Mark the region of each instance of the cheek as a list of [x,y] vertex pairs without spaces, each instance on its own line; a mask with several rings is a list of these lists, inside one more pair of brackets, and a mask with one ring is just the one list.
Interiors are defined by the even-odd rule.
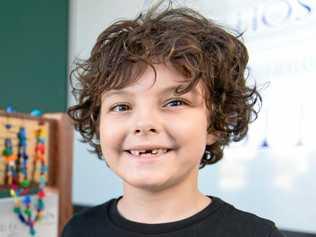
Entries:
[[178,118],[174,117],[173,119],[169,119],[167,123],[168,129],[174,133],[184,137],[190,137],[192,140],[194,136],[194,138],[197,139],[204,139],[207,131],[207,119],[205,115],[200,113],[190,113],[190,114]]
[[120,141],[121,141],[123,132],[122,123],[117,123],[109,120],[105,118],[101,118],[99,131],[100,133],[100,139],[101,147],[104,154],[106,150],[109,150],[106,148],[116,149],[120,148],[119,147]]
[[167,129],[170,133],[170,136],[173,137],[178,145],[184,147],[186,151],[193,155],[194,154],[199,155],[204,152],[207,140],[207,127],[206,117],[200,116],[197,114],[191,114],[189,119],[174,120],[171,124],[170,122]]
[[115,135],[115,129],[116,131],[114,124],[112,124],[112,127],[111,124],[111,122],[106,119],[102,118],[101,117],[100,126],[100,139],[105,140],[109,137],[110,137],[114,135]]

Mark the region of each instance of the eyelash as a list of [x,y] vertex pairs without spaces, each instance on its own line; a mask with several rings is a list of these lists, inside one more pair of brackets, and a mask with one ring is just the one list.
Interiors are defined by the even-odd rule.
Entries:
[[[166,104],[170,104],[168,103],[173,102],[177,101],[176,102],[180,101],[182,104],[182,105],[186,105],[188,104],[184,99],[180,98],[176,98],[171,100]],[[120,106],[128,106],[125,104],[118,104],[114,106],[109,110],[112,111],[117,107]]]

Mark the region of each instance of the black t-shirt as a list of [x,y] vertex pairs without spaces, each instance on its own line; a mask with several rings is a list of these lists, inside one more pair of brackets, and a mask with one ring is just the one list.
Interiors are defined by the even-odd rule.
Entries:
[[178,221],[165,223],[153,224],[140,223],[129,220],[120,215],[117,208],[117,201],[123,197],[121,196],[115,199],[112,199],[102,204],[83,211],[74,215],[66,225],[63,231],[62,237],[146,237],[150,236],[155,237],[284,237],[272,221],[259,217],[253,214],[236,209],[235,207],[214,196],[209,196],[213,201],[207,207],[190,217]]

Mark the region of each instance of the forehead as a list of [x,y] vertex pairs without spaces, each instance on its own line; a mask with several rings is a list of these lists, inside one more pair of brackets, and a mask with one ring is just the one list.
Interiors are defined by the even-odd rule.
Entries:
[[[176,94],[176,90],[178,89],[180,90],[187,87],[190,83],[191,79],[186,78],[178,72],[173,67],[167,66],[164,64],[154,65],[156,71],[156,75],[151,67],[147,67],[143,73],[134,81],[128,85],[121,89],[112,89],[104,92],[102,96],[107,98],[121,95],[148,94],[146,93],[155,94]],[[188,92],[186,92],[195,95],[202,95],[202,86],[200,82]]]

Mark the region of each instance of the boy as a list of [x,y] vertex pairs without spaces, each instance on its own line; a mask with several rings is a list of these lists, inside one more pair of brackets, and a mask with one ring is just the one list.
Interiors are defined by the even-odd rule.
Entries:
[[78,63],[72,74],[80,82],[80,88],[73,88],[73,93],[78,96],[78,104],[69,108],[68,113],[86,142],[93,146],[95,153],[122,179],[124,194],[105,203],[77,214],[68,222],[63,231],[63,237],[96,236],[134,237],[143,236],[166,236],[179,237],[189,236],[278,237],[282,235],[275,226],[273,222],[239,210],[217,197],[202,194],[198,189],[198,170],[223,158],[223,147],[232,141],[238,141],[246,135],[249,122],[257,116],[255,105],[262,100],[256,89],[247,87],[244,78],[248,57],[247,50],[238,38],[225,31],[193,10],[185,8],[174,9],[169,6],[165,11],[158,12],[159,5],[133,20],[116,22],[102,32],[98,38],[89,58],[85,61]]

